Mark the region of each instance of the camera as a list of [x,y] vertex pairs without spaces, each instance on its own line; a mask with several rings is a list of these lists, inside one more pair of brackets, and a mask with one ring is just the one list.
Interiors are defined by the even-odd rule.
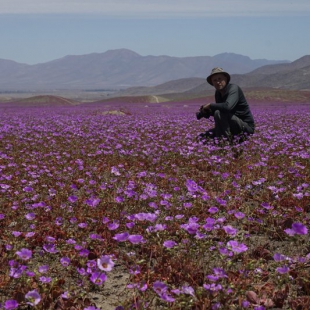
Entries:
[[197,113],[196,111],[196,116],[197,120],[200,120],[202,118],[206,118],[208,119],[211,115],[211,111],[209,110],[204,109],[202,105]]

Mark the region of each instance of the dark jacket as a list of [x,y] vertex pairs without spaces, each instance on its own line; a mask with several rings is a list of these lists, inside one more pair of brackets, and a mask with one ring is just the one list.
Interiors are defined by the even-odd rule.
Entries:
[[249,106],[244,95],[242,89],[237,85],[229,83],[225,88],[225,94],[222,96],[220,92],[218,91],[215,92],[215,99],[216,103],[211,103],[210,107],[213,113],[217,110],[224,112],[228,112],[235,115],[250,126],[253,130],[255,127],[254,119]]

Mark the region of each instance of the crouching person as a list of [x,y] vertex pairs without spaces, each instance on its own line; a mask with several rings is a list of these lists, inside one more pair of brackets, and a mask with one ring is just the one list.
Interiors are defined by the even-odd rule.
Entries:
[[199,135],[200,138],[215,138],[226,137],[231,143],[236,135],[244,136],[254,133],[255,127],[254,119],[249,106],[241,88],[237,85],[230,83],[230,75],[221,68],[216,67],[212,70],[210,75],[206,78],[207,82],[215,88],[215,103],[211,103],[201,106],[200,110],[196,113],[197,119],[205,118],[214,117],[215,127]]

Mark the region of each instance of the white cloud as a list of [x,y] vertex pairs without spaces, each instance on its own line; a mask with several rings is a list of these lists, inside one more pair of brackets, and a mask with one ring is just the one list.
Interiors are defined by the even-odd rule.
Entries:
[[148,18],[171,17],[179,17],[183,16],[187,17],[220,16],[250,16],[305,15],[310,13],[310,0],[210,0],[112,0],[0,0],[0,14],[40,14],[44,13],[91,14],[95,13],[110,16]]

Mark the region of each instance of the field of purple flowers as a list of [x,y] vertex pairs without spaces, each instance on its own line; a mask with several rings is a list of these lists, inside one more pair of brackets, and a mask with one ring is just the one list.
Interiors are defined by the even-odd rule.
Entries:
[[[1,108],[0,120],[0,309],[107,309],[102,302],[113,298],[114,306],[108,309],[288,309],[310,309],[310,245],[309,238],[310,216],[310,105],[296,105],[253,107],[253,113],[257,123],[256,133],[241,144],[230,145],[224,141],[201,143],[194,138],[212,125],[212,120],[196,121],[195,115],[198,105],[130,106],[125,105],[112,107],[103,106],[40,108]],[[126,281],[119,291],[107,292],[107,283],[115,273],[114,281]],[[122,113],[106,113],[110,110],[122,110]]]

